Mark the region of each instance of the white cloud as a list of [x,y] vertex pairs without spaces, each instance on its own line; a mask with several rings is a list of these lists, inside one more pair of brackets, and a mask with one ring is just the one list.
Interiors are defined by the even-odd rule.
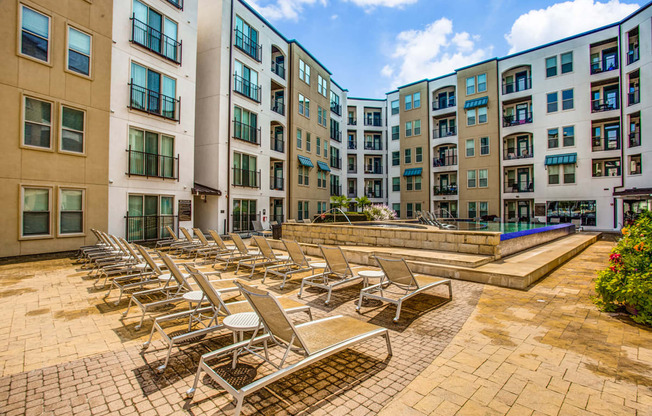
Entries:
[[404,6],[416,3],[419,0],[343,0],[353,3],[358,6],[362,7],[368,10],[378,7],[400,8]]
[[332,16],[331,14],[331,20],[334,20],[338,19],[339,16],[337,14],[333,14]]
[[592,0],[574,0],[555,4],[544,9],[532,10],[520,16],[514,23],[509,33],[504,36],[511,47],[509,53],[513,53],[570,36],[618,21],[638,9],[640,5],[623,3],[618,0],[611,0],[605,3]]
[[260,4],[260,0],[250,0],[247,2],[263,16],[270,21],[285,20],[290,20],[297,21],[303,11],[305,6],[311,6],[315,4],[327,5],[327,0],[278,0],[264,5]]
[[392,88],[425,78],[431,78],[451,72],[457,68],[481,61],[491,56],[492,48],[490,47],[484,49],[475,47],[479,37],[473,36],[466,32],[453,33],[453,21],[446,18],[441,18],[426,26],[424,30],[410,30],[402,32],[397,35],[394,50],[390,56],[391,62],[381,69],[381,75],[392,80]]

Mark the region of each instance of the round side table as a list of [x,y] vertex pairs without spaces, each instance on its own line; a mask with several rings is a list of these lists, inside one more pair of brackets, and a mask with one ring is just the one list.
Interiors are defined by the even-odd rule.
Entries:
[[381,279],[385,276],[384,272],[380,271],[372,270],[363,270],[358,273],[363,279],[363,287],[365,288],[369,286],[369,279],[379,279],[379,282],[383,280]]
[[[233,332],[234,343],[242,342],[244,339],[244,331],[255,331],[252,340],[255,336],[257,331],[261,325],[260,319],[255,312],[242,312],[240,313],[232,314],[225,317],[222,322],[225,327]],[[248,347],[243,347],[243,348],[237,349],[233,351],[233,355],[232,368],[235,369],[238,355]],[[266,340],[265,342],[265,355],[267,356]]]

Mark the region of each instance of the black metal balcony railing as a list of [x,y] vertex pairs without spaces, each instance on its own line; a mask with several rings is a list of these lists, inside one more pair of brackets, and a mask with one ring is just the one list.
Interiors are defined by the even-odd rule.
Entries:
[[275,137],[271,137],[270,140],[270,149],[278,152],[284,153],[284,140]]
[[236,120],[233,120],[233,136],[234,138],[248,142],[252,144],[260,145],[260,137],[261,129],[255,126],[253,126],[240,122]]
[[271,66],[271,71],[283,79],[285,79],[285,69],[284,64],[282,64],[272,61]]
[[255,41],[251,39],[241,31],[239,29],[235,29],[235,39],[234,46],[241,50],[245,53],[259,62],[263,61],[262,60],[262,47]]
[[533,119],[532,112],[527,112],[518,116],[514,115],[507,116],[503,116],[503,126],[506,127],[516,126],[526,124],[532,123]]
[[233,221],[232,226],[233,232],[237,233],[242,232],[251,232],[254,230],[253,225],[253,221],[257,221],[260,219],[258,214],[241,213],[237,212],[232,214],[232,219]]
[[271,104],[271,110],[281,115],[285,115],[285,109],[284,104],[282,101],[278,100],[273,100]]
[[641,131],[634,131],[636,132],[631,132],[629,135],[629,147],[634,147],[639,146],[641,145],[640,132]]
[[356,189],[352,188],[349,188],[347,192],[347,197],[352,198],[353,198],[357,197],[357,193]]
[[504,160],[511,160],[518,159],[533,158],[533,145],[529,145],[524,148],[522,147],[517,148],[509,147],[504,148],[504,154],[503,156]]
[[175,121],[179,121],[180,105],[180,98],[169,97],[158,92],[133,84],[133,82],[128,84],[130,89],[130,101],[129,108],[132,109],[142,111],[168,119]]
[[442,138],[454,136],[456,135],[456,126],[452,126],[452,127],[445,128],[433,129],[433,138]]
[[178,174],[179,170],[179,157],[167,156],[139,151],[132,150],[131,146],[127,149],[128,155],[128,176],[141,176],[168,179],[179,180]]
[[341,196],[342,194],[342,187],[341,185],[331,184],[330,189],[330,195],[333,196]]
[[342,165],[342,158],[340,157],[331,157],[330,160],[330,167],[333,168],[337,169],[341,169]]
[[605,68],[602,62],[591,63],[591,74],[595,74],[616,70],[618,69],[618,64],[616,63],[611,63]]
[[531,78],[529,77],[522,81],[504,82],[502,86],[502,95],[523,91],[528,90],[532,88]]
[[348,118],[348,125],[357,125],[357,120],[352,118]]
[[601,151],[616,150],[620,149],[620,142],[619,138],[609,140],[609,139],[599,136],[592,136],[592,151]]
[[380,142],[372,143],[366,142],[364,145],[364,149],[367,150],[382,150],[382,145]]
[[365,196],[367,196],[369,198],[383,198],[383,194],[382,190],[372,191],[374,190],[367,189],[366,193],[365,191]]
[[357,143],[355,142],[349,141],[347,147],[349,149],[353,150],[357,149]]
[[365,168],[365,174],[383,174],[383,169],[382,165],[366,165]]
[[435,111],[453,107],[457,106],[456,105],[456,100],[454,96],[450,97],[446,100],[441,101],[437,99],[433,101],[432,110]]
[[341,109],[342,109],[341,105],[334,102],[331,102],[330,106],[331,112],[335,113],[336,115],[341,116]]
[[340,142],[342,141],[342,132],[338,130],[331,130],[330,134],[330,138],[335,141]]
[[457,160],[457,155],[447,155],[449,156],[437,157],[433,158],[433,167],[438,167],[453,166],[457,165],[458,161]]
[[633,48],[628,51],[627,56],[627,63],[628,65],[633,63],[639,60],[639,48]]
[[271,175],[270,178],[270,189],[273,190],[281,190],[281,192],[284,188],[284,178],[282,177],[275,176]]
[[233,87],[235,91],[257,102],[261,103],[261,94],[262,86],[253,84],[248,80],[234,73],[234,85]]
[[639,88],[635,88],[628,93],[628,104],[629,106],[640,103],[640,92]]
[[618,101],[614,99],[604,100],[597,99],[591,101],[591,113],[615,110],[619,108]]
[[260,188],[260,176],[261,174],[260,170],[256,171],[237,168],[233,168],[233,186],[239,186],[253,188]]
[[364,123],[365,126],[373,126],[378,127],[382,126],[382,123],[380,119],[380,118],[375,117],[373,118],[366,117],[368,118],[365,118]]
[[167,225],[177,233],[178,217],[175,215],[159,215],[137,216],[132,216],[128,214],[124,217],[126,221],[125,233],[127,241],[133,242],[146,241],[152,241],[171,237],[166,228]]
[[436,186],[433,187],[433,191],[434,195],[457,195],[458,191],[457,186],[455,185],[449,185],[447,186],[442,186],[444,187]]
[[523,193],[534,192],[534,182],[526,182],[522,181],[518,182],[512,181],[507,181],[505,184],[505,188],[504,192],[509,193]]
[[350,173],[357,173],[357,166],[355,165],[349,164],[347,168],[347,172]]
[[184,2],[184,0],[167,0],[167,2],[171,4],[175,7],[181,10],[183,10]]
[[130,18],[132,25],[131,42],[135,43],[160,56],[177,64],[181,64],[182,48],[182,43],[170,37],[165,35],[158,30],[135,18],[135,14]]

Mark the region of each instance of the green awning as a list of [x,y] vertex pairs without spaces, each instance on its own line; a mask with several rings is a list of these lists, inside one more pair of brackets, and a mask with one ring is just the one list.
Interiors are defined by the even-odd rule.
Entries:
[[327,163],[326,163],[322,161],[317,161],[319,170],[323,171],[330,172],[331,170]]
[[546,155],[545,164],[546,165],[573,164],[575,164],[577,160],[577,153],[570,153],[568,154],[563,154],[547,156]]
[[421,176],[422,174],[422,168],[408,168],[410,169],[406,169],[403,174],[404,177],[415,176]]
[[314,165],[311,160],[310,158],[304,156],[298,155],[298,159],[300,164],[307,167],[312,168],[314,167]]
[[467,100],[464,105],[464,109],[470,109],[478,107],[487,105],[488,101],[488,97],[483,97],[479,98],[470,100]]

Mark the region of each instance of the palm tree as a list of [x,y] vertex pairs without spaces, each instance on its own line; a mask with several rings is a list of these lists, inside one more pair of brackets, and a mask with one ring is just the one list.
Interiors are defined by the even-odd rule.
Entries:
[[361,208],[359,209],[364,210],[365,207],[370,205],[372,204],[370,200],[367,196],[363,196],[359,197],[357,197],[355,198],[356,204]]
[[335,196],[331,197],[331,204],[332,208],[338,208],[344,210],[349,205],[350,201],[348,197],[344,195],[339,195],[341,196]]

